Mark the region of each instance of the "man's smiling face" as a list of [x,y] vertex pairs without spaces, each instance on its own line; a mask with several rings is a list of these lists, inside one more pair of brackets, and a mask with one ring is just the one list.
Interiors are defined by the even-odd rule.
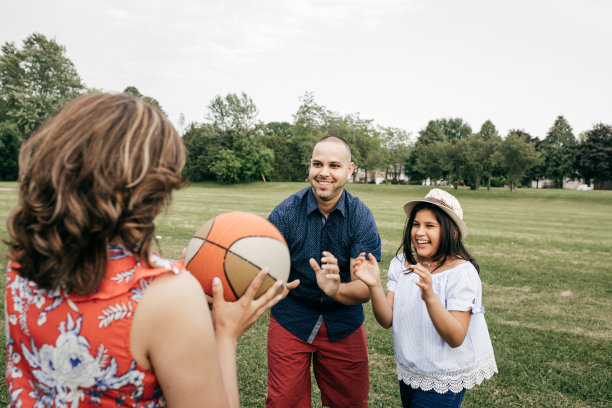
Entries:
[[318,201],[327,202],[339,198],[344,186],[354,170],[354,163],[351,162],[350,151],[341,141],[332,139],[324,140],[318,143],[313,150],[312,155],[309,172],[309,180],[313,189],[314,194]]

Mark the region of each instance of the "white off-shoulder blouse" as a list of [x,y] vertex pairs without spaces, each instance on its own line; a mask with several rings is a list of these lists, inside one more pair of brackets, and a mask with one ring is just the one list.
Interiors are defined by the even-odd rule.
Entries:
[[421,297],[421,289],[415,284],[420,278],[405,267],[405,256],[400,254],[391,261],[388,273],[387,290],[394,292],[393,320],[392,325],[395,358],[397,362],[398,379],[415,388],[426,390],[434,389],[437,393],[459,392],[464,388],[468,389],[491,377],[497,370],[493,349],[484,316],[484,309],[482,305],[482,286],[478,273],[471,263],[465,262],[451,269],[433,274],[432,279],[433,290],[447,310],[471,311],[472,313],[467,334],[463,344],[456,348],[451,348],[437,332],[430,318],[425,303]]

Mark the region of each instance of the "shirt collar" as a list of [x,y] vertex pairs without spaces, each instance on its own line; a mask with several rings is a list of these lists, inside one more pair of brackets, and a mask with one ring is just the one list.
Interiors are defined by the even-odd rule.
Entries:
[[[314,211],[319,209],[318,204],[315,197],[311,186],[308,193],[307,202],[307,213],[310,214]],[[345,217],[345,204],[347,191],[343,189],[340,198],[336,204],[334,208],[330,213],[330,214],[338,210]]]

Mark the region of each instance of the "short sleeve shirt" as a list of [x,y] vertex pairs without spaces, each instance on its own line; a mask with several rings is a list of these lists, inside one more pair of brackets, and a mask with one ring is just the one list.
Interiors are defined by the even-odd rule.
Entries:
[[482,307],[482,285],[477,271],[470,262],[464,262],[452,268],[432,275],[432,287],[437,297],[447,310],[464,311],[472,311],[467,334],[462,346],[451,348],[438,333],[431,320],[425,303],[421,297],[421,290],[416,284],[420,278],[406,267],[404,254],[399,254],[390,263],[388,274],[387,290],[394,292],[393,317],[393,341],[399,379],[413,387],[428,390],[433,388],[440,393],[449,391],[456,392],[480,383],[484,378],[490,378],[497,369],[492,346]]
[[364,319],[363,309],[361,305],[344,305],[327,296],[318,287],[315,274],[308,260],[313,257],[320,265],[323,251],[328,251],[337,258],[340,271],[341,282],[350,282],[350,258],[356,258],[361,252],[372,253],[379,261],[381,253],[381,240],[372,213],[363,202],[344,190],[336,205],[326,219],[320,211],[311,187],[307,187],[286,199],[275,208],[268,218],[280,231],[288,243],[291,257],[291,268],[289,281],[300,279],[300,285],[291,291],[285,299],[271,309],[272,316],[286,329],[300,339],[308,342],[321,316],[327,327],[331,342],[340,339],[350,334],[362,324]]
[[112,407],[123,406],[152,408],[165,406],[161,389],[152,370],[143,368],[133,357],[130,346],[130,334],[132,318],[140,299],[155,277],[168,272],[178,273],[184,269],[184,261],[172,262],[152,254],[150,267],[143,264],[120,246],[110,246],[106,277],[95,292],[85,295],[69,295],[60,290],[49,291],[40,288],[33,282],[20,276],[9,266],[6,285],[7,356],[6,375],[11,407],[28,406],[40,407],[57,406],[83,406]]

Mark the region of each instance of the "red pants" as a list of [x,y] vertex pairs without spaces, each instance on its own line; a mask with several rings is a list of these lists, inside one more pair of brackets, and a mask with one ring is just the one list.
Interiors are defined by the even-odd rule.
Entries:
[[268,336],[268,395],[266,399],[266,408],[311,408],[311,382],[310,365],[312,360],[314,374],[321,393],[323,406],[335,408],[367,407],[369,387],[368,357],[365,331],[363,325],[350,335],[334,342],[329,341],[327,328],[323,323],[312,344],[302,341],[285,329],[270,316]]

